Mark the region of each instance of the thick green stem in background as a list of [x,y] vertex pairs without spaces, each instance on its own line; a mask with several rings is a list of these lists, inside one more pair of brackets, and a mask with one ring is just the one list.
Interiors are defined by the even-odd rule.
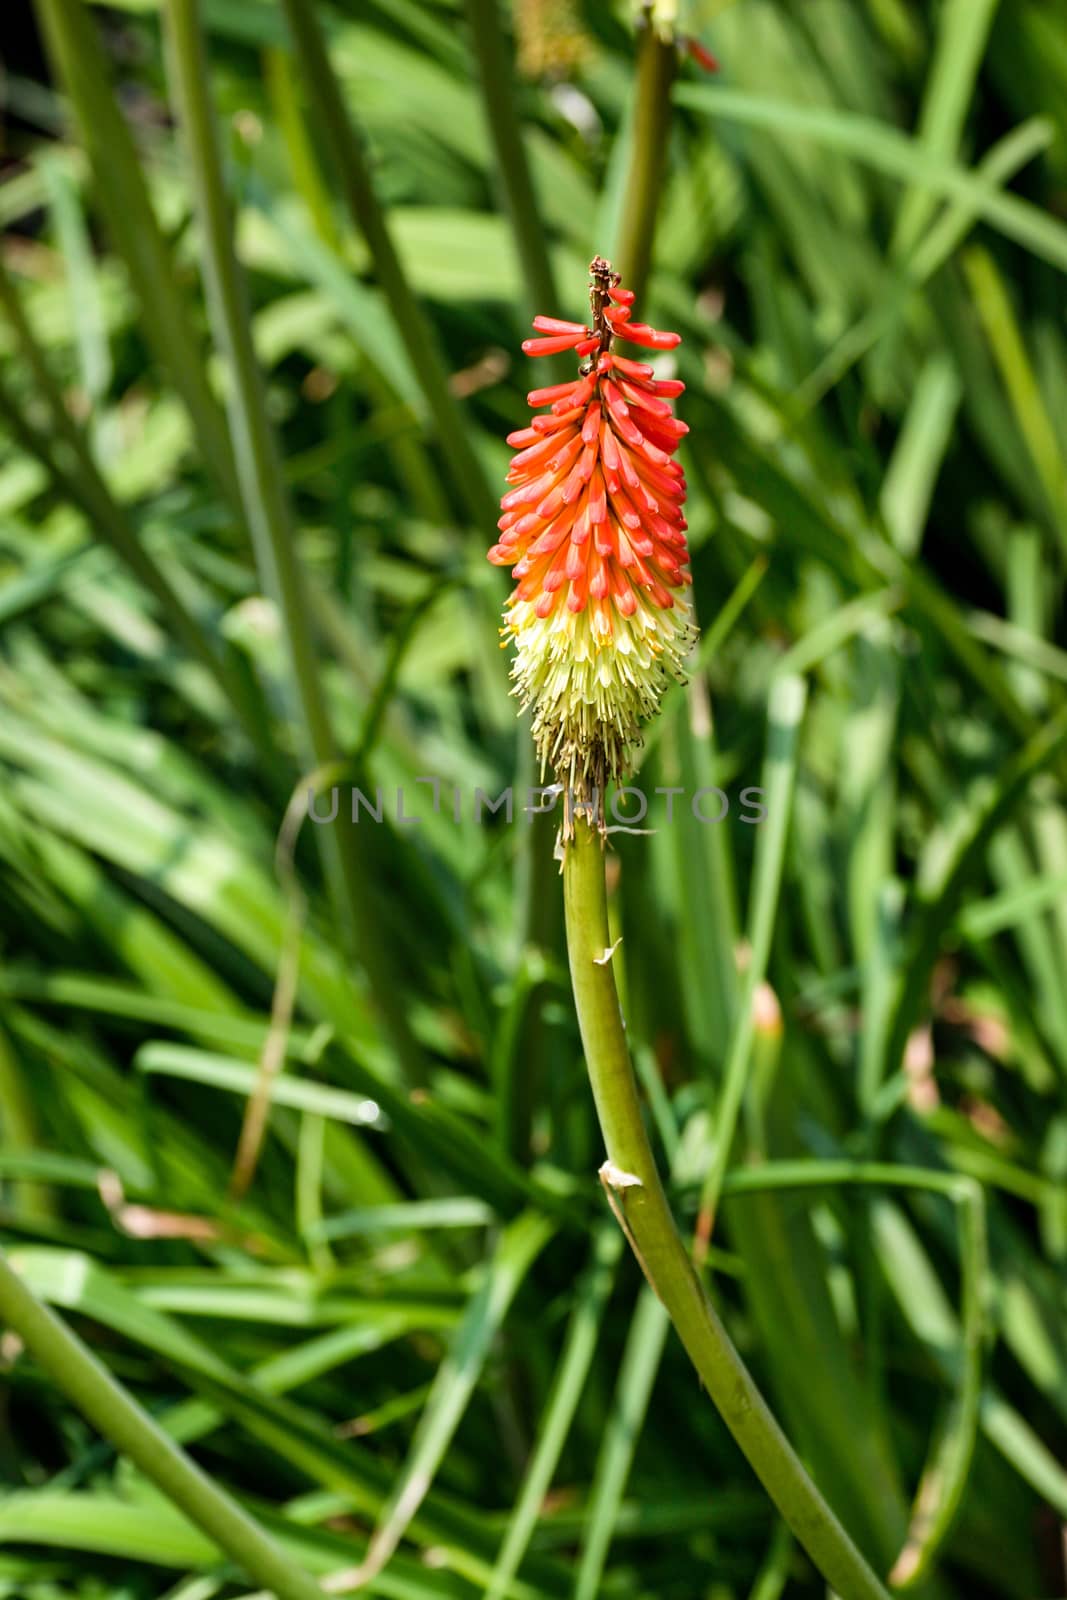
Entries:
[[490,530],[495,524],[498,512],[484,472],[471,445],[464,420],[448,386],[447,370],[432,326],[410,287],[373,187],[362,141],[350,120],[314,14],[312,0],[282,0],[311,104],[320,118],[352,217],[363,235],[372,260],[375,276],[388,302],[397,329],[434,420],[445,462],[468,514],[475,525]]
[[204,461],[225,488],[232,503],[237,504],[234,465],[219,407],[208,384],[196,322],[150,202],[147,185],[113,85],[110,67],[92,14],[82,0],[35,0],[43,38],[73,111],[95,178],[94,193],[114,243],[124,259],[140,303],[141,319],[150,344],[163,360],[190,415]]
[[630,136],[630,157],[624,191],[626,198],[612,260],[626,286],[632,289],[640,306],[651,264],[657,212],[666,174],[671,115],[671,90],[677,67],[677,46],[663,39],[647,24],[640,37],[634,107]]
[[729,1429],[786,1522],[841,1600],[889,1600],[885,1589],[820,1494],[771,1413],[701,1286],[674,1222],[646,1134],[611,965],[603,850],[598,832],[580,819],[564,862],[564,898],[571,977],[585,1055],[608,1159],[601,1173],[611,1204],[649,1281],[660,1298],[699,1375]]
[[263,381],[253,347],[247,294],[233,250],[230,208],[223,181],[217,130],[196,0],[170,0],[166,7],[174,85],[202,243],[202,268],[212,330],[227,370],[227,407],[242,502],[249,524],[257,565],[265,591],[277,606],[287,643],[302,730],[304,763],[324,765],[337,755],[320,686],[305,597],[281,467],[268,422]]
[[[483,107],[491,138],[502,197],[508,216],[526,291],[527,310],[531,318],[560,306],[539,207],[528,163],[516,101],[516,87],[509,49],[501,27],[499,0],[466,0],[472,47],[478,64]],[[567,356],[551,364],[562,380],[568,375],[571,363]]]
[[251,1578],[280,1600],[322,1600],[322,1590],[311,1576],[293,1564],[242,1508],[210,1479],[155,1423],[57,1316],[36,1298],[0,1252],[0,1324],[12,1330],[56,1384],[96,1429],[113,1443],[171,1501]]

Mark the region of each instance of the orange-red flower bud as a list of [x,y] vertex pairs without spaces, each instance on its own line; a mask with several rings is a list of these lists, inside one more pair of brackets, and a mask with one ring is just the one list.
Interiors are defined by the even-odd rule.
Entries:
[[575,380],[530,391],[529,404],[552,409],[507,437],[516,450],[501,503],[500,538],[488,553],[492,563],[511,566],[517,583],[508,605],[503,634],[516,643],[515,692],[533,711],[533,729],[541,759],[580,795],[624,773],[643,719],[655,713],[671,677],[678,678],[695,630],[685,590],[690,581],[684,519],[685,476],[673,456],[688,428],[674,416],[670,403],[685,387],[677,379],[657,377],[653,366],[616,354],[617,339],[662,352],[678,346],[680,336],[630,321],[633,293],[620,287],[609,265],[599,258],[592,264],[591,327],[545,316],[533,320],[542,337],[525,341],[523,351],[534,357],[570,349],[587,358]]

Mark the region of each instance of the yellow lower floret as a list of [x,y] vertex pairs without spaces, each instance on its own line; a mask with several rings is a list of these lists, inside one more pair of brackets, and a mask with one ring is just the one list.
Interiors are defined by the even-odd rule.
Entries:
[[532,730],[543,770],[549,765],[579,801],[625,774],[632,752],[640,743],[640,723],[656,714],[670,681],[684,679],[683,664],[696,634],[689,600],[676,595],[671,609],[661,609],[639,597],[636,612],[628,618],[613,611],[607,631],[605,613],[590,605],[575,615],[562,602],[548,618],[538,618],[532,603],[513,599],[507,614],[505,633],[516,642],[516,656],[511,675],[523,709],[532,708]]

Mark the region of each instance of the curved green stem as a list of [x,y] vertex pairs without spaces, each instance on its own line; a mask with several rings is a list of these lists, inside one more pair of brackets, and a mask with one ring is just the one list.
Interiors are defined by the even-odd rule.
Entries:
[[222,1490],[165,1434],[87,1348],[50,1309],[40,1303],[0,1251],[0,1324],[9,1327],[88,1421],[138,1467],[145,1476],[251,1578],[281,1600],[322,1600],[322,1590],[311,1576],[292,1563],[241,1506]]
[[611,966],[603,855],[599,833],[580,819],[564,860],[564,898],[571,976],[585,1056],[608,1158],[600,1173],[611,1205],[652,1287],[656,1291],[717,1409],[779,1511],[840,1600],[888,1600],[887,1592],[820,1494],[774,1418],[705,1293],[676,1228],[646,1133]]

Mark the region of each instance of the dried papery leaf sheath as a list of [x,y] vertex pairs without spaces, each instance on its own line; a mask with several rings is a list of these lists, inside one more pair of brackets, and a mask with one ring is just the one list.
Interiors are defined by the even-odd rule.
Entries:
[[679,679],[695,630],[686,591],[689,581],[684,471],[673,458],[687,427],[673,415],[671,401],[685,388],[679,381],[658,379],[652,366],[616,353],[617,341],[662,351],[677,347],[680,337],[632,320],[633,297],[607,262],[598,256],[591,265],[591,324],[535,317],[538,336],[523,343],[524,353],[535,357],[573,349],[582,360],[575,380],[530,392],[529,405],[546,411],[507,440],[515,449],[490,562],[511,566],[517,583],[506,608],[504,641],[515,641],[514,692],[533,715],[533,733],[543,768],[549,766],[579,802],[603,793],[606,779],[623,777],[644,720],[655,714],[670,680]]

